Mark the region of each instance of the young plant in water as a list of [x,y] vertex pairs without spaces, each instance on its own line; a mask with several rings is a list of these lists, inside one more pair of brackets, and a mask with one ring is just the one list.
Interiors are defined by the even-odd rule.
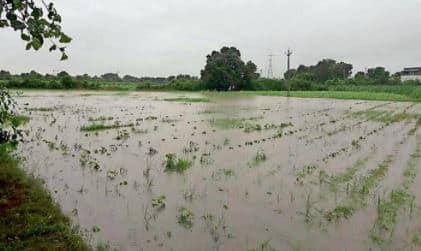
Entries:
[[175,154],[168,154],[166,155],[165,166],[165,171],[174,171],[180,173],[181,173],[188,169],[192,166],[192,162],[188,160],[182,159],[177,158]]
[[184,227],[188,229],[191,229],[193,226],[194,214],[188,209],[184,207],[183,207],[179,209],[179,213],[177,217],[177,222]]
[[256,155],[252,161],[248,164],[250,168],[253,167],[255,167],[259,165],[267,160],[267,157],[265,153],[261,150],[262,151],[258,151]]
[[159,210],[165,208],[166,204],[166,196],[162,195],[161,196],[152,200],[152,204],[153,208],[155,208]]

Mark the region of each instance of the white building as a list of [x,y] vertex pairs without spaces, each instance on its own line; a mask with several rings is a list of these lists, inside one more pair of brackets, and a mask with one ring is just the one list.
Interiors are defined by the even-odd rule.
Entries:
[[421,82],[421,67],[407,67],[409,68],[404,68],[404,69],[401,73],[401,79],[402,81],[411,80],[420,80]]

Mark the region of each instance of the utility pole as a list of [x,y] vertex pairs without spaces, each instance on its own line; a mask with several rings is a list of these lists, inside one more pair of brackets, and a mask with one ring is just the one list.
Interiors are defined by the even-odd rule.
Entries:
[[287,57],[287,71],[291,70],[290,69],[290,58],[293,54],[293,52],[289,47],[288,49],[285,53],[285,54]]
[[274,78],[273,77],[273,56],[274,56],[272,53],[268,55],[269,59],[268,66],[267,78],[270,79]]
[[[285,54],[287,57],[287,73],[289,73],[290,69],[290,57],[292,56],[293,52],[289,47],[288,49],[285,53]],[[287,92],[287,96],[290,97],[291,84],[288,79],[286,79],[287,83],[288,90]]]

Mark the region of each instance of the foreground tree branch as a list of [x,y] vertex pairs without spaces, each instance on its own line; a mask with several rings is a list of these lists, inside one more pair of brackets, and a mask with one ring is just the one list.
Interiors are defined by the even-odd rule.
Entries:
[[26,42],[26,49],[38,50],[44,46],[47,39],[50,43],[49,48],[50,52],[58,50],[61,54],[61,60],[65,60],[68,58],[65,45],[71,42],[71,38],[62,31],[61,23],[62,19],[52,3],[47,3],[43,0],[39,1],[31,0],[0,0],[0,28],[10,27],[15,31],[20,33],[21,39]]

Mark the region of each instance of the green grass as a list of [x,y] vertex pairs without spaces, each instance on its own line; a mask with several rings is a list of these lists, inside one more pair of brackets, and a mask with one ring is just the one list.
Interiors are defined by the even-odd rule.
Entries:
[[366,201],[368,196],[370,192],[386,174],[393,159],[389,156],[388,158],[381,163],[374,169],[370,170],[367,175],[360,178],[353,183],[350,189],[350,193],[349,197],[338,205],[332,210],[325,212],[324,215],[325,219],[329,222],[336,222],[342,219],[347,219],[353,215],[357,210],[366,205]]
[[237,128],[243,125],[243,124],[240,119],[234,118],[217,118],[213,120],[211,120],[211,125],[218,128],[223,129],[232,129]]
[[256,248],[249,249],[249,251],[275,251],[277,250],[270,245],[270,241],[265,241],[265,242],[258,244]]
[[29,122],[30,118],[30,117],[22,115],[18,115],[11,118],[10,122],[14,127],[18,127],[25,124]]
[[188,160],[177,158],[175,154],[168,154],[166,155],[165,166],[165,171],[174,171],[178,173],[182,173],[188,169],[192,166],[192,162]]
[[164,101],[172,102],[176,102],[193,103],[210,102],[210,99],[206,98],[193,98],[183,97],[179,97],[177,98],[165,98]]
[[421,115],[419,114],[415,114],[403,112],[399,113],[394,113],[394,111],[374,110],[370,110],[366,111],[363,111],[352,113],[352,116],[365,118],[371,121],[381,122],[388,123],[392,123],[399,122],[407,120],[413,120],[417,121],[421,119]]
[[[238,92],[234,92],[218,93],[218,95],[230,95],[235,96],[239,95],[258,96],[279,96],[286,97],[289,95],[290,97],[309,98],[320,98],[343,99],[370,100],[385,101],[406,101],[421,102],[421,97],[413,96],[409,94],[405,94],[386,92],[360,91],[292,91],[288,93],[287,91],[242,91]],[[205,92],[211,95],[212,95],[212,92]]]
[[411,155],[403,174],[403,180],[400,187],[392,191],[387,198],[381,199],[378,200],[377,213],[377,217],[373,226],[370,237],[378,244],[382,244],[391,236],[398,221],[399,213],[406,208],[412,208],[414,203],[415,197],[409,189],[411,184],[413,184],[417,174],[417,165],[421,156],[421,137],[417,136],[417,145],[414,154]]
[[111,116],[106,117],[108,116],[101,116],[99,117],[89,117],[88,121],[92,122],[101,121],[113,120],[115,118]]
[[368,157],[366,158],[357,160],[352,166],[346,168],[343,172],[333,175],[327,175],[324,171],[320,171],[320,176],[322,181],[327,183],[329,184],[332,191],[336,191],[338,187],[338,186],[349,183],[354,177],[354,176],[358,170],[360,170],[362,166],[367,163],[367,162],[369,158]]
[[89,248],[80,236],[77,228],[72,228],[70,220],[62,214],[61,210],[54,202],[49,194],[43,187],[41,181],[26,175],[19,167],[19,163],[2,147],[0,150],[0,250],[89,250]]
[[55,110],[57,108],[47,107],[39,107],[35,108],[29,108],[26,110],[31,111],[47,112],[51,112]]
[[183,207],[179,209],[179,213],[177,216],[177,222],[184,227],[188,229],[191,229],[193,226],[194,214],[188,209],[184,207]]
[[107,125],[102,123],[94,123],[89,125],[85,125],[80,128],[80,131],[87,131],[87,132],[91,131],[95,131],[104,130],[121,128],[126,127],[133,127],[134,125],[133,123],[125,124],[121,124],[117,122],[111,125]]

